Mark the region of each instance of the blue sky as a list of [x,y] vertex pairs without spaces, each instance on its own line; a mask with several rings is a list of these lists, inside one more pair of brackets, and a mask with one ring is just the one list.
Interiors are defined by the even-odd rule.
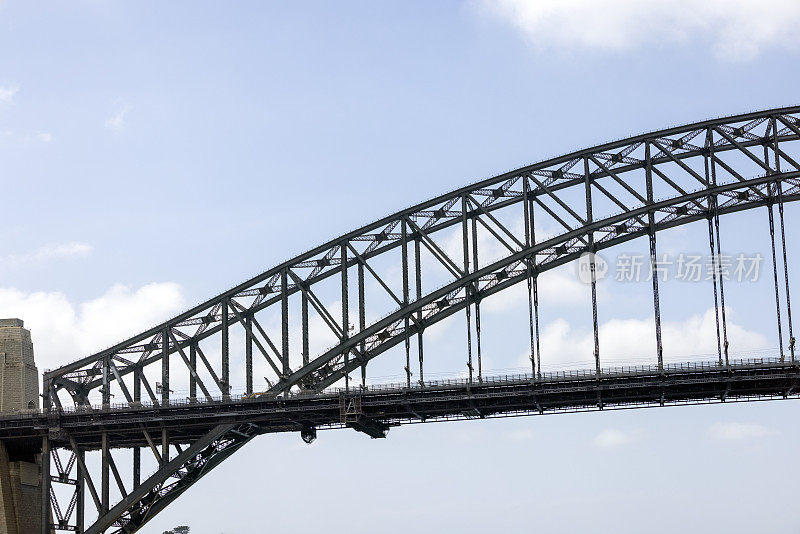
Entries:
[[[21,316],[33,332],[40,369],[60,365],[117,341],[332,237],[453,188],[560,153],[654,129],[719,116],[798,103],[797,47],[792,40],[800,15],[796,2],[771,2],[769,10],[745,0],[614,1],[330,2],[92,2],[0,2],[0,187],[3,231],[0,252],[0,316]],[[296,435],[260,437],[154,520],[147,533],[186,523],[200,534],[233,533],[267,529],[404,532],[408,530],[481,532],[495,527],[638,532],[645,521],[653,532],[800,528],[791,508],[792,444],[800,435],[790,424],[799,410],[792,401],[414,426],[395,430],[381,443],[352,432],[326,432],[309,448]],[[543,318],[555,364],[580,363],[587,336],[588,297],[567,269],[553,279]],[[614,360],[632,355],[620,341],[646,328],[651,310],[647,284],[609,284],[601,286],[600,313]],[[729,304],[739,351],[775,349],[768,281],[732,289]],[[707,354],[709,299],[689,285],[670,284],[662,306],[672,332],[687,332],[685,347],[673,342],[673,356]],[[766,216],[762,212],[724,221],[723,242],[730,251],[765,254]],[[664,250],[705,252],[701,229],[664,235]],[[494,368],[518,368],[524,355],[524,331],[518,343],[496,342]],[[485,321],[524,326],[524,302],[510,299]]]

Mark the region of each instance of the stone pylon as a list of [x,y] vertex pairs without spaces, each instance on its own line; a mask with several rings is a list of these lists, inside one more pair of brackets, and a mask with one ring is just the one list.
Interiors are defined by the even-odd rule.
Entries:
[[[41,525],[41,456],[38,450],[20,450],[8,448],[0,441],[0,534],[29,534],[42,532]],[[31,335],[20,319],[0,319],[0,417],[5,413],[39,409],[39,379],[34,360]]]

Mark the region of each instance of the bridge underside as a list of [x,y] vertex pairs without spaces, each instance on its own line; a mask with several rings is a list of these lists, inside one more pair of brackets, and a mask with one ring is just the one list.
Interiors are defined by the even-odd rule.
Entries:
[[350,426],[378,438],[389,427],[408,423],[648,406],[793,397],[798,395],[797,385],[800,372],[798,363],[759,359],[733,362],[727,367],[713,362],[665,365],[661,372],[656,365],[603,370],[599,376],[593,371],[568,371],[550,374],[534,380],[528,375],[487,377],[480,382],[454,380],[428,383],[423,387],[388,387],[276,398],[235,398],[210,402],[187,401],[109,409],[78,408],[53,414],[17,417],[5,421],[4,441],[10,449],[30,450],[41,445],[41,438],[49,432],[53,446],[68,445],[67,435],[84,451],[101,448],[101,435],[106,434],[112,448],[149,447],[147,435],[161,435],[162,429],[168,428],[170,444],[193,443],[219,425],[247,423],[258,428],[256,433],[297,432]]

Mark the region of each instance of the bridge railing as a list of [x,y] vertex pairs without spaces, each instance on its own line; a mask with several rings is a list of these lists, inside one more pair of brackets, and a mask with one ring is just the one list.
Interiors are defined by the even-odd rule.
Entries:
[[[543,372],[539,378],[527,373],[496,375],[485,377],[480,381],[474,380],[471,384],[467,378],[450,378],[429,380],[421,384],[412,384],[410,389],[405,382],[373,384],[348,390],[339,387],[326,389],[322,393],[300,392],[291,392],[286,396],[292,398],[335,396],[346,394],[356,394],[360,392],[386,393],[435,388],[461,387],[501,384],[537,382],[553,382],[591,379],[597,376],[594,369],[574,369],[570,370]],[[247,403],[264,399],[257,393],[252,395],[238,394],[214,397],[210,400],[190,397],[170,399],[169,403],[142,402],[138,403],[113,403],[105,406],[96,404],[64,407],[59,411],[63,413],[86,413],[138,409],[150,409],[163,405],[171,407],[191,406],[224,403]],[[736,369],[780,365],[790,366],[800,364],[781,360],[777,357],[760,357],[731,360],[728,366],[720,365],[718,361],[698,361],[665,363],[662,370],[667,373],[684,372],[698,372],[711,370]],[[657,365],[620,365],[602,368],[600,376],[620,377],[624,376],[657,374],[661,371]],[[26,410],[18,412],[0,415],[1,418],[37,417],[44,412],[39,410]]]

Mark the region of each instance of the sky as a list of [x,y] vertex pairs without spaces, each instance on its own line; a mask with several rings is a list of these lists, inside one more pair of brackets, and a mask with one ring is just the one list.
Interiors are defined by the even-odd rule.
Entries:
[[[797,103],[800,3],[788,0],[763,5],[745,0],[561,0],[488,0],[425,2],[113,2],[102,0],[36,2],[0,1],[0,317],[21,317],[32,331],[39,370],[57,367],[130,336],[326,240],[454,188],[572,150],[678,124]],[[800,404],[778,401],[417,425],[393,429],[386,440],[371,440],[353,431],[323,432],[310,447],[296,435],[261,436],[208,475],[143,530],[158,533],[183,523],[199,534],[240,533],[265,530],[387,532],[540,528],[563,531],[665,532],[800,530],[791,502],[796,424]],[[542,277],[543,346],[550,368],[581,367],[592,352],[588,289],[569,266]],[[643,361],[652,342],[652,303],[647,283],[617,283],[611,276],[599,284],[602,355],[611,363]],[[666,356],[674,360],[715,358],[710,284],[668,282],[662,292]],[[770,276],[734,285],[727,294],[732,352],[739,355],[774,354],[777,347]],[[486,301],[485,328],[520,332],[513,342],[501,334],[487,341],[487,368],[501,372],[525,367],[526,303],[523,287]],[[723,219],[723,245],[731,254],[766,255],[766,213],[745,213]],[[705,253],[702,227],[666,231],[658,243],[667,254]],[[437,333],[443,361],[464,359],[448,342],[463,337],[454,326]],[[647,243],[633,243],[606,256],[614,270],[620,254],[642,253]],[[789,235],[790,270],[798,247]],[[386,380],[398,381],[402,371],[386,369]],[[788,226],[800,214],[788,206]]]

